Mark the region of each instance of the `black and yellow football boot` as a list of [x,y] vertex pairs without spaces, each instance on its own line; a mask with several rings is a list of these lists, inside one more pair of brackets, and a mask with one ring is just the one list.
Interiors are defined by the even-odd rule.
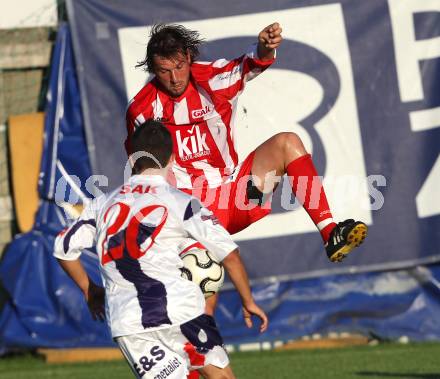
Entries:
[[366,237],[368,228],[365,223],[351,219],[348,219],[337,224],[335,228],[331,231],[329,239],[325,246],[328,258],[333,262],[341,262],[351,251],[362,243]]

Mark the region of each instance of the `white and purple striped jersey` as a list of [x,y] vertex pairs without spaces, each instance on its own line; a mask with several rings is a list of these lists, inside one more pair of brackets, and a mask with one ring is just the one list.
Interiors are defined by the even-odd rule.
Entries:
[[179,247],[190,237],[200,242],[221,261],[237,247],[227,232],[217,221],[210,211],[200,205],[198,200],[170,186],[162,176],[154,175],[134,175],[122,186],[109,195],[103,195],[93,200],[84,210],[78,220],[56,238],[54,256],[62,260],[75,260],[80,256],[83,249],[95,246],[99,257],[100,269],[106,293],[106,315],[113,337],[145,332],[182,324],[204,313],[205,300],[200,288],[194,283],[181,277],[182,260],[179,256]]
[[252,79],[272,64],[273,60],[259,61],[255,44],[248,53],[234,60],[219,59],[213,62],[195,62],[191,64],[190,82],[184,93],[177,98],[173,98],[159,88],[158,81],[154,78],[142,88],[129,104],[126,115],[128,137],[125,142],[127,153],[131,154],[130,138],[136,127],[150,118],[161,120],[172,134],[176,160],[172,169],[173,177],[169,180],[175,187],[183,189],[206,188],[215,188],[221,185],[234,170],[238,163],[238,158],[234,141],[235,117],[238,99],[244,88],[246,82]]

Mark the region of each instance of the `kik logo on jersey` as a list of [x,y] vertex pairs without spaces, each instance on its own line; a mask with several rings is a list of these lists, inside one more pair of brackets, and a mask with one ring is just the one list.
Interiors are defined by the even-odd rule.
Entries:
[[[176,138],[179,156],[182,161],[186,161],[191,160],[205,156],[210,155],[210,150],[206,141],[207,133],[202,133],[200,130],[199,125],[193,124],[191,128],[187,131],[183,131],[179,130],[176,133]],[[182,134],[187,134],[186,136],[182,136]]]

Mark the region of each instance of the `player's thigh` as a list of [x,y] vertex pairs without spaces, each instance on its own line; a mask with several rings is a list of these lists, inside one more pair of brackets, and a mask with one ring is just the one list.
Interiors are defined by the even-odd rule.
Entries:
[[285,172],[285,167],[294,160],[308,153],[307,152],[301,140],[297,134],[289,132],[283,132],[275,135],[268,139],[255,149],[254,154],[254,159],[252,165],[252,174],[259,178],[258,188],[262,191],[266,188],[275,186],[274,184],[272,176],[281,177]]
[[222,369],[212,365],[207,365],[209,366],[204,367],[198,371],[201,373],[205,379],[235,379],[231,366],[229,365]]
[[214,316],[214,315],[218,300],[218,293],[216,293],[212,295],[205,299],[206,303],[205,308],[205,314],[212,316]]
[[230,183],[231,189],[230,193],[231,195],[229,205],[229,222],[226,229],[232,234],[236,233],[244,229],[253,223],[264,217],[271,212],[271,197],[263,195],[255,185],[252,175],[251,169],[255,158],[255,150],[240,164],[240,168],[237,174]]
[[116,340],[121,350],[136,378],[149,379],[163,378],[170,379],[178,379],[185,378],[188,372],[186,361],[177,353],[165,345],[162,341],[148,338],[148,333],[118,337]]

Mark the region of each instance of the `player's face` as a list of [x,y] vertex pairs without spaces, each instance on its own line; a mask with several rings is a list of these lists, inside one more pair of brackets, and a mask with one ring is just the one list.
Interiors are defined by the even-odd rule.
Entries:
[[168,58],[162,57],[157,55],[153,57],[154,69],[154,73],[164,90],[172,97],[178,97],[184,92],[188,85],[190,76],[190,66],[191,60],[189,54],[177,53],[174,57]]

